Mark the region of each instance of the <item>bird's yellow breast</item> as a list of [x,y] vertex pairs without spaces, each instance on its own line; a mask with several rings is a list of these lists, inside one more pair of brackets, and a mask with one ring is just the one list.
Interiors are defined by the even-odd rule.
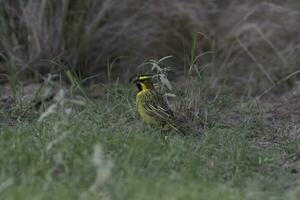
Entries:
[[151,91],[148,89],[144,90],[143,90],[137,93],[136,98],[136,102],[137,110],[139,114],[145,123],[151,125],[157,125],[160,123],[157,120],[148,114],[147,113],[144,107],[143,102],[143,98]]

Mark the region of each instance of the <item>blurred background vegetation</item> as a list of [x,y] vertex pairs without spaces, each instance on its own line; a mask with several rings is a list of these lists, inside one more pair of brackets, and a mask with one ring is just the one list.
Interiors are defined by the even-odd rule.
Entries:
[[59,74],[68,69],[72,69],[82,78],[88,78],[87,84],[117,79],[128,80],[133,74],[148,70],[140,70],[136,68],[148,58],[161,58],[170,55],[174,56],[167,62],[172,68],[170,79],[185,76],[194,77],[203,76],[210,80],[210,85],[227,84],[234,88],[240,89],[242,95],[252,96],[261,94],[268,88],[276,86],[272,91],[274,94],[289,90],[297,86],[299,65],[300,29],[300,2],[295,0],[280,1],[276,0],[265,1],[253,0],[225,0],[221,1],[199,0],[149,0],[145,1],[135,0],[120,1],[106,0],[12,0],[8,1],[0,0],[0,79],[2,84],[13,80],[18,84],[23,82],[44,80],[48,73]]

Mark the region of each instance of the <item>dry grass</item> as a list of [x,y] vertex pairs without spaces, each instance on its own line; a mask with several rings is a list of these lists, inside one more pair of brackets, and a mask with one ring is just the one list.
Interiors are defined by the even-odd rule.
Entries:
[[[43,79],[46,73],[59,73],[67,68],[73,68],[83,77],[90,77],[89,82],[109,79],[117,77],[128,78],[142,61],[150,57],[163,57],[169,55],[174,55],[171,63],[176,73],[194,76],[200,71],[202,75],[211,81],[212,87],[216,87],[220,83],[226,83],[237,89],[239,95],[246,97],[260,94],[268,88],[273,87],[280,80],[298,70],[300,40],[299,33],[300,27],[299,2],[292,0],[283,2],[271,1],[242,1],[213,2],[206,0],[201,1],[189,0],[184,2],[176,0],[170,1],[142,1],[132,0],[121,2],[108,0],[44,1],[0,1],[0,50],[2,62],[0,72],[4,74],[15,74],[15,80],[28,79]],[[298,73],[272,89],[275,93],[291,89],[299,75]],[[4,81],[10,79],[5,76],[0,76]]]

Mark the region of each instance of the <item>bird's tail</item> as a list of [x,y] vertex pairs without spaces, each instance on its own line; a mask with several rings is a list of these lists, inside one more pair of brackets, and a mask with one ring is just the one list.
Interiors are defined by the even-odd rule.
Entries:
[[177,132],[183,135],[198,135],[202,133],[203,127],[194,123],[193,123],[192,119],[190,119],[182,114],[177,114],[176,117],[168,122],[168,125]]

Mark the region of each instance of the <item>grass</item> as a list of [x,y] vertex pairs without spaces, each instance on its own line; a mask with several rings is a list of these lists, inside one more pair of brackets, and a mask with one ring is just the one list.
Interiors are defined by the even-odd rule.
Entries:
[[[1,109],[2,121],[11,120],[12,127],[3,122],[0,128],[0,199],[138,199],[256,199],[299,199],[300,195],[299,163],[299,141],[289,137],[284,137],[278,142],[272,142],[273,131],[266,123],[259,107],[246,104],[238,106],[239,112],[248,116],[247,120],[234,126],[224,126],[224,119],[230,115],[221,117],[220,113],[214,120],[213,125],[207,128],[202,136],[182,136],[171,133],[162,133],[159,129],[148,127],[142,124],[135,112],[133,90],[131,86],[116,83],[105,86],[106,90],[100,100],[91,105],[86,100],[75,101],[65,93],[61,92],[61,96],[45,106],[53,108],[45,111],[30,110],[25,113],[20,109],[14,113],[5,108]],[[217,99],[209,104],[209,112],[226,109],[228,114],[233,110],[231,97],[219,95]]]
[[[3,88],[9,84],[12,94],[9,98],[1,86],[0,104],[0,199],[182,199],[300,199],[299,120],[293,123],[287,118],[291,115],[299,116],[299,97],[285,104],[294,104],[286,109],[285,105],[272,109],[279,114],[269,121],[265,115],[265,108],[260,101],[265,97],[269,104],[276,104],[271,97],[288,97],[287,93],[297,92],[299,76],[299,24],[297,8],[300,4],[294,0],[282,2],[272,1],[265,2],[250,0],[241,2],[233,1],[229,3],[191,0],[183,3],[179,0],[161,2],[130,0],[122,2],[103,0],[49,1],[0,1],[0,82],[4,84]],[[160,89],[171,97],[177,95],[176,107],[190,115],[197,128],[197,121],[207,125],[200,136],[182,136],[143,125],[135,111],[133,86],[123,83],[134,73],[147,73],[152,70],[161,75],[156,78],[162,83]],[[104,90],[97,101],[90,100],[85,87],[101,82],[106,82],[100,90]],[[41,85],[37,90],[34,101],[26,96],[25,87],[36,82]],[[171,90],[169,80],[164,76],[167,70],[158,64],[170,66],[171,79],[181,83]],[[52,87],[57,87],[56,96],[52,101]],[[67,82],[72,86],[67,89],[59,84]],[[180,79],[185,76],[191,77],[185,82]],[[144,64],[137,67],[144,60]]]

